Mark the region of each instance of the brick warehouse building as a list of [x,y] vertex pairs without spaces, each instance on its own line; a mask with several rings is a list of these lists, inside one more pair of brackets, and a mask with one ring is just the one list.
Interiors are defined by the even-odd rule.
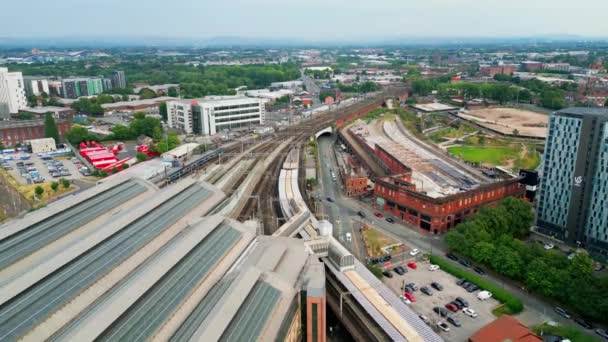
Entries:
[[428,195],[417,188],[412,178],[413,170],[378,144],[371,145],[362,137],[357,134],[351,134],[357,144],[363,147],[363,151],[379,163],[389,176],[376,178],[374,188],[372,203],[378,208],[390,213],[396,217],[422,229],[436,234],[445,232],[476,212],[481,206],[497,204],[501,199],[510,196],[523,198],[527,188],[520,183],[520,178],[511,178],[484,184],[449,195],[440,197]]
[[[10,121],[0,121],[0,141],[6,146],[13,146],[17,143],[24,144],[26,140],[28,140],[44,138],[44,120],[12,120]],[[71,127],[71,123],[69,120],[61,119],[56,119],[56,122],[60,137],[60,139],[64,139],[66,133]]]

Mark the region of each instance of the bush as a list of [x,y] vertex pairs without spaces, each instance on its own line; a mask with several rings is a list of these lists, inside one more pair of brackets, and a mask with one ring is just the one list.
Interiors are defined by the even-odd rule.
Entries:
[[503,303],[511,310],[511,313],[516,314],[523,310],[523,304],[520,299],[509,292],[483,278],[456,265],[455,265],[440,257],[435,255],[431,255],[430,258],[431,263],[438,265],[445,271],[459,278],[463,278],[468,281],[478,286],[482,289],[491,292],[494,298]]
[[367,267],[378,279],[382,279],[383,275],[383,270],[378,267],[372,264],[368,264]]

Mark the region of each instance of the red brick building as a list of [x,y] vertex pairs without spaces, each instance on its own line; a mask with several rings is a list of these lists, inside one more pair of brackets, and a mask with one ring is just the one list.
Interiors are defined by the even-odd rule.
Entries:
[[[44,120],[13,120],[9,121],[0,121],[0,141],[6,146],[13,146],[17,143],[23,144],[27,140],[44,138]],[[71,123],[69,120],[59,119],[55,119],[61,140],[63,140],[67,131],[71,128]]]
[[436,234],[445,232],[463,221],[463,219],[473,214],[482,206],[490,204],[491,205],[508,196],[523,197],[525,193],[525,187],[519,184],[519,179],[515,178],[488,184],[484,184],[475,189],[448,196],[437,198],[433,198],[416,191],[416,186],[408,181],[410,174],[405,174],[377,179],[375,184],[374,193],[375,203],[385,211],[411,224]]
[[497,74],[511,75],[517,70],[517,66],[515,65],[505,64],[507,65],[488,65],[480,66],[480,68],[479,73],[483,76],[492,77]]
[[468,342],[502,342],[506,341],[517,342],[540,342],[544,340],[538,336],[531,330],[516,319],[508,315],[504,315],[483,327],[469,338]]

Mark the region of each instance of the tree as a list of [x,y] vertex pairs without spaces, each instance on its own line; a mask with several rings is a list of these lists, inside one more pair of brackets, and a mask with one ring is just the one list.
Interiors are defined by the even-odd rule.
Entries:
[[52,113],[46,113],[45,115],[44,128],[44,136],[47,138],[54,138],[55,142],[59,143],[59,132],[54,118],[53,117]]
[[517,129],[513,129],[512,134],[516,136],[520,135],[519,134],[519,130]]
[[66,132],[66,138],[71,144],[76,145],[80,144],[81,142],[90,140],[94,140],[96,137],[89,133],[89,131],[85,128],[79,125],[74,125],[70,130]]
[[161,102],[159,105],[159,112],[163,120],[166,122],[168,119],[167,105],[166,102]]
[[556,89],[548,90],[544,91],[541,95],[540,102],[542,106],[551,109],[558,110],[566,107],[567,105],[565,101],[563,91]]
[[145,117],[142,119],[136,119],[130,124],[130,128],[132,132],[135,136],[145,135],[153,138],[155,129],[156,127],[162,134],[162,126],[160,120],[152,117]]
[[129,168],[131,166],[129,164],[125,163],[125,165],[124,163],[122,167],[123,169],[124,170],[125,170]]
[[44,188],[40,186],[36,186],[35,190],[35,194],[37,198],[41,198],[40,197],[44,192]]
[[171,97],[177,97],[179,96],[178,91],[176,87],[170,87],[168,90],[167,95]]
[[64,178],[61,178],[60,181],[62,185],[65,189],[69,188],[71,183],[70,182],[70,181]]
[[115,166],[113,167],[112,168],[112,172],[113,174],[118,172],[118,168]]
[[129,101],[129,95],[125,94],[124,94],[122,95],[121,96],[121,100],[124,101]]
[[481,146],[485,145],[485,136],[481,135],[478,138],[478,142]]
[[180,141],[176,134],[169,134],[166,139],[160,140],[156,145],[156,151],[161,154],[171,150],[179,146],[180,142]]
[[52,182],[50,185],[51,188],[55,193],[58,189],[59,185],[60,184],[56,182]]
[[606,107],[608,107],[608,99],[607,97],[604,105]]
[[147,160],[147,156],[143,153],[141,152],[137,152],[136,156],[136,160],[139,162],[142,162]]
[[141,111],[139,111],[134,113],[133,114],[133,118],[137,120],[138,119],[144,119],[146,117],[146,113]]
[[114,126],[110,129],[112,133],[112,139],[119,140],[128,140],[133,138],[133,133],[129,127],[122,125],[119,124]]
[[157,97],[157,94],[152,90],[148,88],[144,88],[140,90],[139,94],[142,99],[151,99]]

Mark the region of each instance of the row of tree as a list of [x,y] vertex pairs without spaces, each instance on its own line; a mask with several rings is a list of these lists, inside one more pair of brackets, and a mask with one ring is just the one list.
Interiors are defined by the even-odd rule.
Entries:
[[[128,126],[122,125],[115,125],[109,130],[113,133],[102,140],[132,140],[141,135],[145,135],[151,137],[156,141],[161,141],[163,132],[160,120],[155,118],[146,116],[145,113],[138,112],[134,114],[134,119]],[[74,125],[66,134],[66,139],[75,146],[84,141],[97,140],[101,140],[98,136],[89,132],[85,127],[78,125]]]
[[379,87],[376,83],[367,81],[366,82],[356,83],[354,83],[350,85],[346,85],[342,83],[337,83],[337,88],[344,92],[361,93],[367,93],[376,91],[380,88]]
[[513,198],[506,198],[500,205],[481,209],[474,217],[461,224],[446,235],[446,242],[450,249],[471,258],[476,262],[487,266],[501,274],[524,284],[527,289],[566,304],[585,317],[603,322],[608,322],[608,297],[604,295],[608,290],[608,277],[595,278],[593,274],[593,262],[586,253],[579,253],[571,260],[561,252],[553,250],[545,251],[539,243],[527,243],[521,240],[527,236],[534,219],[534,215],[531,206],[525,201]]

